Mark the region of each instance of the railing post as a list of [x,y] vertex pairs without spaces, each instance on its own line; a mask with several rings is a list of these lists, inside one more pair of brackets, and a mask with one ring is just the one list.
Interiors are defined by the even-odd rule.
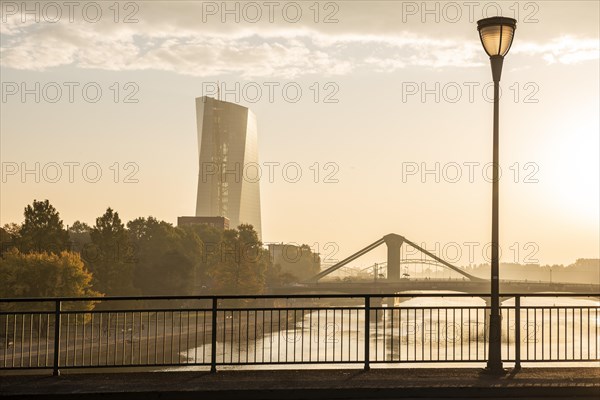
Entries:
[[371,309],[370,304],[370,296],[366,295],[365,298],[365,306],[364,304],[365,312],[365,323],[364,330],[365,328],[364,339],[365,344],[364,351],[364,369],[369,371],[370,367],[370,313]]
[[217,370],[216,367],[217,341],[217,313],[218,301],[217,297],[213,297],[212,302],[212,322],[211,327],[212,325],[211,336],[211,367],[210,372],[215,374]]
[[515,369],[520,371],[521,367],[521,324],[520,315],[521,311],[520,306],[520,296],[516,296],[515,299]]
[[53,376],[60,376],[59,364],[60,346],[60,336],[61,314],[62,303],[59,299],[55,302],[54,339],[54,345],[53,368]]

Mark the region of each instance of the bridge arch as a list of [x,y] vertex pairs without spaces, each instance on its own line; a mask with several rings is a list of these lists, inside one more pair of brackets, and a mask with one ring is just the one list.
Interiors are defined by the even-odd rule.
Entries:
[[387,281],[399,281],[401,277],[400,272],[401,259],[400,252],[402,246],[406,244],[414,248],[434,260],[439,265],[458,273],[472,282],[482,282],[486,280],[476,277],[457,267],[451,264],[413,242],[398,234],[391,233],[379,239],[334,265],[322,271],[305,281],[305,283],[315,283],[324,277],[334,272],[383,244],[387,245]]

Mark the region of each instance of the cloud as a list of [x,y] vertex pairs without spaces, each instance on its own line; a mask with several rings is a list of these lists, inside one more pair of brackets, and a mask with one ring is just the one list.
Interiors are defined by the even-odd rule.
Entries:
[[[435,37],[408,31],[377,33],[326,32],[303,26],[272,26],[256,29],[240,26],[220,30],[185,20],[178,26],[177,19],[153,20],[153,24],[76,23],[62,24],[23,24],[11,17],[2,26],[3,32],[0,50],[0,66],[16,69],[43,71],[50,68],[71,65],[79,68],[118,71],[155,70],[202,77],[210,77],[232,74],[248,79],[270,77],[290,79],[306,75],[334,76],[347,74],[357,69],[366,69],[378,72],[389,72],[412,67],[426,68],[465,67],[479,66],[483,64],[480,45],[460,38]],[[548,63],[574,64],[599,58],[598,40],[572,37],[560,37],[545,43],[521,42],[513,47],[512,52],[540,59]]]
[[540,56],[549,64],[559,63],[568,65],[593,60],[598,60],[600,57],[600,42],[596,39],[579,38],[572,36],[561,36],[543,44],[531,42],[524,42],[514,47],[511,51],[520,54],[535,56]]

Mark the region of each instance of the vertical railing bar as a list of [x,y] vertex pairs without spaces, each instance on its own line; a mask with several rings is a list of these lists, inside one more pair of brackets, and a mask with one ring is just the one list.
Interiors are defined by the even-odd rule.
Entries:
[[[352,339],[351,335],[352,325],[352,309],[349,309],[348,312],[348,361],[352,361],[351,352],[351,345]],[[358,343],[358,334],[356,340]]]
[[153,360],[154,358],[154,364],[158,364],[158,344],[159,346],[158,337],[158,333],[159,319],[158,321],[159,315],[159,311],[155,311],[157,312],[154,312],[154,321],[155,319],[154,328],[154,355]]
[[256,310],[253,311],[254,321],[254,361],[256,364],[257,360],[257,315],[258,311]]
[[12,340],[13,340],[12,347],[11,367],[15,367],[16,350],[17,340],[17,314],[13,314],[13,319]]
[[413,350],[413,360],[417,361],[417,326],[418,328],[417,319],[417,308],[413,309],[414,314],[413,335],[414,343]]
[[332,346],[333,348],[332,361],[335,362],[335,358],[336,338],[335,336],[336,332],[336,313],[337,309],[335,308],[331,311],[333,311],[333,335]]
[[583,355],[583,308],[579,306],[579,360],[583,360],[582,353]]
[[542,331],[542,336],[541,334],[542,340],[541,346],[542,348],[542,352],[541,350],[542,355],[541,360],[544,361],[545,359],[545,347],[544,343],[545,337],[545,310],[543,306],[541,309],[542,313],[541,314],[542,321],[541,323]]
[[464,334],[463,329],[464,319],[463,317],[464,309],[461,308],[460,311],[460,359],[461,361],[464,360],[463,352],[464,342]]
[[98,365],[101,365],[101,358],[102,338],[102,314],[104,313],[99,313],[99,317],[98,318],[99,322],[98,327],[98,346],[97,361]]
[[359,335],[359,330],[360,332],[359,323],[359,318],[360,310],[358,309],[356,309],[356,339],[357,337],[356,344],[356,359],[357,363],[360,359],[359,358],[359,339],[358,341]]
[[394,361],[394,315],[395,309],[394,298],[392,298],[392,302],[390,322],[391,326],[391,336],[390,340],[391,344],[391,348],[390,357],[391,361]]
[[125,311],[123,312],[123,316],[122,337],[122,354],[121,365],[125,365],[126,353],[126,343],[127,323],[127,312]]
[[246,363],[248,363],[249,351],[249,310],[246,310]]
[[174,329],[175,319],[174,317],[175,311],[170,311],[170,317],[171,333],[171,337],[169,351],[169,363],[173,365],[173,359],[174,339]]
[[21,314],[21,332],[20,339],[21,337],[20,344],[20,367],[23,367],[24,361],[24,352],[25,332],[25,322],[24,322],[26,314]]
[[319,361],[320,361],[320,319],[321,309],[318,309],[317,312],[317,356],[316,360]]
[[29,314],[29,334],[28,353],[28,367],[31,367],[31,349],[33,342],[33,318],[34,314],[32,313],[33,314]]
[[448,360],[448,314],[448,308],[446,307],[444,308],[445,314],[445,325],[444,329],[445,333],[444,332],[445,340],[445,344],[444,348],[445,354],[445,360]]
[[280,362],[281,360],[281,337],[282,339],[281,330],[281,311],[279,308],[278,310],[277,330],[278,334],[278,342],[277,361]]
[[177,344],[178,344],[177,360],[177,364],[181,364],[182,363],[181,358],[182,357],[181,352],[182,334],[183,328],[183,324],[182,317],[183,311],[178,311],[179,321],[179,328]]
[[453,355],[452,359],[454,362],[456,355],[456,340],[455,333],[456,333],[455,329],[456,323],[455,325],[456,319],[455,313],[456,309],[454,308],[452,309],[452,313],[453,321],[452,319],[453,337],[453,350],[452,355]]
[[587,359],[589,360],[591,355],[590,336],[590,307],[587,307],[587,350],[588,348],[587,355],[588,355]]
[[564,359],[567,360],[568,358],[568,314],[567,307],[564,307],[565,321],[565,348]]
[[344,309],[342,308],[339,310],[341,311],[340,322],[340,327],[341,325],[340,332],[340,361],[344,362],[342,361],[344,360],[343,353],[343,348],[344,328],[344,323],[343,325],[344,317]]
[[36,346],[36,367],[40,366],[39,362],[40,358],[41,337],[41,334],[42,314],[40,312],[38,315],[38,321],[37,326],[38,328]]
[[269,338],[270,342],[269,351],[270,359],[269,357],[269,362],[272,362],[273,358],[273,311],[275,310],[271,309],[270,310],[270,322],[269,320],[270,325]]
[[212,300],[211,323],[211,368],[210,373],[216,373],[217,369],[216,369],[217,343],[217,315],[218,301],[217,297],[213,297]]
[[425,317],[424,319],[425,310],[423,307],[421,310],[421,327],[422,325],[421,334],[421,340],[422,338],[421,347],[421,360],[425,359],[424,355],[425,343]]
[[203,313],[203,324],[202,339],[203,343],[202,350],[202,363],[204,364],[206,361],[206,356],[205,358],[206,350],[206,331],[207,333],[206,324],[206,316],[207,312],[203,310],[202,315]]
[[227,311],[223,311],[223,343],[222,362],[224,363],[227,361],[225,360],[226,354],[226,348],[227,344],[226,335],[227,327],[227,323],[226,319]]
[[521,369],[521,322],[520,318],[521,314],[520,301],[520,296],[516,296],[515,299],[515,366],[516,370]]
[[[149,352],[150,346],[150,334],[151,326],[150,313],[148,310],[146,313],[146,324],[145,329],[143,329],[145,332],[146,351],[146,355],[145,364],[148,365],[150,364]],[[142,358],[141,353],[141,348],[140,351],[140,363]],[[141,318],[143,318],[143,314],[142,313]]]
[[440,333],[441,335],[440,328],[440,310],[438,307],[437,312],[437,328],[436,332],[437,338],[437,359],[439,362],[440,358]]
[[78,316],[80,316],[76,313],[73,315],[75,319],[75,330],[74,335],[73,356],[73,366],[77,366],[77,358],[78,354],[77,350],[78,338]]
[[325,356],[324,361],[327,362],[328,348],[329,339],[328,335],[329,331],[328,322],[328,309],[325,309],[325,321],[324,326],[325,330],[324,335],[324,344]]
[[[235,350],[234,349],[234,340],[236,332],[235,319],[236,310],[229,311],[230,313],[230,319],[229,342],[229,363],[233,363]],[[238,312],[238,321],[239,323],[239,310]],[[240,328],[238,323],[238,330]],[[225,347],[224,349],[224,353],[226,351]]]
[[303,308],[301,311],[302,320],[301,323],[301,362],[305,361],[304,360],[304,317],[305,311]]
[[81,341],[82,347],[82,361],[81,359],[82,366],[85,366],[85,349],[86,339],[86,325],[85,320],[86,316],[84,312],[82,315],[83,316],[82,323],[82,337]]
[[370,348],[370,309],[371,311],[370,302],[370,296],[366,295],[364,298],[365,320],[365,334],[364,332],[365,337],[364,358],[364,369],[369,371],[370,367],[370,356],[369,352]]
[[572,320],[572,354],[571,359],[574,360],[575,360],[575,312],[576,308],[574,307],[571,308]]
[[[60,332],[62,303],[59,299],[55,303],[55,318],[54,323],[55,327],[54,334],[54,350],[53,359],[54,357],[53,366],[53,376],[59,376],[60,374],[59,364],[60,344],[61,330]],[[14,339],[13,342],[14,345]]]
[[[44,358],[44,366],[48,366],[48,362],[49,344],[50,326],[49,322],[50,318],[50,314],[46,314],[46,335],[45,333],[46,339],[46,346]],[[8,332],[8,318],[7,320],[7,334]],[[588,315],[589,317],[589,312]]]
[[293,351],[294,363],[296,360],[296,352],[297,328],[297,310],[294,310],[294,353]]
[[552,335],[553,329],[552,319],[553,309],[551,308],[549,308],[549,346],[548,344],[549,350],[549,359],[551,360],[553,356],[552,353],[552,342],[553,344]]
[[433,347],[432,342],[433,344],[432,331],[432,322],[433,324],[432,317],[432,310],[433,309],[429,308],[429,335],[430,349],[429,358],[430,362],[433,358],[432,357],[433,350],[432,352]]
[[[7,314],[4,316],[5,324],[5,333],[6,331],[5,339],[5,343],[3,351],[3,367],[7,367],[7,354],[9,343],[9,332],[8,328],[9,324],[8,321],[10,316],[11,315]],[[47,330],[46,337],[47,338],[48,336],[48,332]],[[14,339],[13,342],[14,344]]]
[[90,365],[93,365],[93,348],[95,347],[94,334],[94,313],[91,313],[90,337],[90,345],[89,343],[90,350],[89,354],[90,358]]
[[162,363],[165,364],[166,362],[166,337],[167,339],[166,330],[166,319],[167,321],[166,315],[167,311],[163,311],[162,315],[163,319],[163,323],[162,338],[163,338],[162,343]]
[[107,336],[106,341],[106,358],[105,356],[106,361],[105,365],[109,365],[110,342],[111,322],[111,312],[108,313],[107,325],[106,336]]
[[479,309],[475,309],[476,319],[476,360],[479,360]]
[[313,310],[311,310],[309,316],[309,362],[312,361],[312,326],[313,326],[312,322],[312,318]]
[[67,314],[66,328],[65,353],[65,365],[68,366],[69,364],[69,357],[70,337],[70,314]]
[[378,320],[379,322],[379,312],[380,310],[376,308],[374,311],[375,311],[375,338],[374,343],[375,341],[375,361],[378,361],[379,339],[378,324],[379,326]]
[[536,306],[533,310],[533,359],[537,361],[537,312],[538,308]]

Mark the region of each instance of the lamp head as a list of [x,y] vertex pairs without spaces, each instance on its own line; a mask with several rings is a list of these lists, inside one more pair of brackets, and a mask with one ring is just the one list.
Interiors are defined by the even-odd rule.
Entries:
[[480,20],[477,22],[480,39],[487,54],[491,57],[504,57],[508,52],[512,44],[517,21],[515,19],[506,17],[491,17]]

